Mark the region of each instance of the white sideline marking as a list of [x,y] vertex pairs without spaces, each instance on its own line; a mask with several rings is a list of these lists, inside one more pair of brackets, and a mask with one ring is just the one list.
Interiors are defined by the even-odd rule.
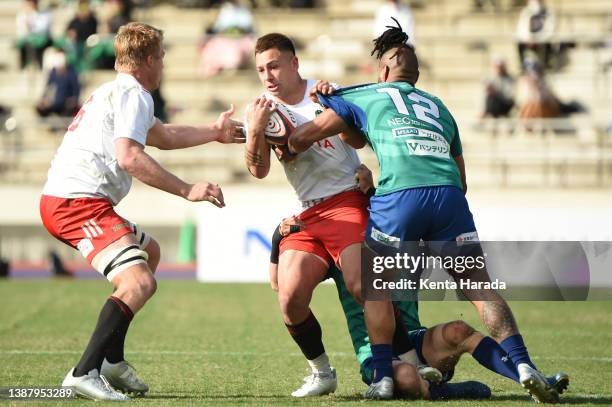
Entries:
[[[281,354],[280,352],[254,352],[224,351],[220,352],[212,351],[184,351],[162,350],[160,351],[129,351],[125,353],[136,355],[157,355],[180,356],[206,356],[210,355],[225,356],[277,356]],[[76,351],[48,350],[0,350],[0,355],[79,355],[83,352]],[[606,363],[612,363],[612,357],[590,357],[568,356],[556,356],[552,357],[544,356],[532,356],[531,358],[537,360],[554,360],[577,361],[590,361]],[[328,355],[332,357],[347,357],[354,358],[356,354],[349,352],[329,352]],[[302,353],[292,352],[287,353],[282,353],[283,356],[299,357],[303,357]]]

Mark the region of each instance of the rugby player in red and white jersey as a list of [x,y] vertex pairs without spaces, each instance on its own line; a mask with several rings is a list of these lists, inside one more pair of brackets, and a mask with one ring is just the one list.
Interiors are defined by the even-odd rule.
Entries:
[[[336,135],[316,143],[308,150],[294,157],[286,157],[287,150],[276,148],[288,180],[302,204],[303,211],[297,215],[304,229],[281,240],[278,273],[278,299],[284,321],[290,334],[305,355],[312,371],[301,388],[291,394],[296,397],[316,396],[333,392],[337,386],[335,369],[331,368],[323,345],[321,328],[309,306],[314,288],[325,278],[330,260],[336,263],[342,271],[348,287],[360,285],[360,249],[367,221],[368,197],[359,190],[353,177],[360,162],[356,152]],[[248,107],[245,125],[247,129],[246,164],[251,174],[257,178],[265,178],[269,172],[271,147],[265,140],[263,132],[277,102],[283,103],[295,116],[299,125],[312,120],[323,108],[310,100],[309,93],[316,82],[302,78],[298,72],[299,64],[292,41],[284,35],[272,32],[258,39],[255,48],[256,69],[266,92]]]
[[151,92],[159,87],[163,66],[163,32],[143,23],[130,23],[120,28],[115,40],[117,78],[94,91],[69,126],[50,168],[40,203],[41,218],[46,229],[59,240],[79,250],[92,266],[112,283],[115,290],[103,306],[90,342],[77,365],[68,372],[62,385],[74,387],[78,395],[97,400],[128,400],[127,396],[115,390],[143,394],[149,389],[124,358],[124,340],[132,318],[156,291],[156,282],[153,275],[160,259],[159,244],[139,228],[116,213],[114,208],[129,192],[133,177],[153,187],[182,197],[191,201],[208,201],[219,207],[225,206],[222,192],[218,185],[207,182],[187,183],[167,171],[144,151],[145,145],[166,149],[179,149],[215,141],[229,143],[244,141],[239,123],[231,120],[233,108],[221,114],[214,124],[198,127],[164,124],[154,117]]

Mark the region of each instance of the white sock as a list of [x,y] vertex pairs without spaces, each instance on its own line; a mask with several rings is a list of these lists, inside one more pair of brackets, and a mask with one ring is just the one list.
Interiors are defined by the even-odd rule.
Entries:
[[400,361],[401,360],[410,364],[416,367],[417,367],[421,364],[415,349],[413,349],[409,351],[400,355],[399,354]]
[[328,356],[324,353],[312,360],[308,360],[308,364],[309,364],[313,372],[318,373],[331,373],[331,368],[329,362]]
[[520,363],[517,365],[517,369],[520,375],[522,373],[526,370],[527,371],[528,371],[532,369],[527,363]]

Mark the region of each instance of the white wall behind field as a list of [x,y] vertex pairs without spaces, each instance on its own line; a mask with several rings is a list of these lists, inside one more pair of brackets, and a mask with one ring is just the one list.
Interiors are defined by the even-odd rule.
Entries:
[[[262,241],[270,237],[274,227],[281,218],[299,210],[294,192],[287,186],[279,187],[266,184],[222,185],[228,207],[220,209],[206,203],[192,203],[171,195],[163,193],[135,182],[132,192],[117,208],[118,213],[148,229],[162,230],[177,229],[188,219],[199,219],[201,266],[214,270],[229,261],[239,261],[241,265],[234,268],[237,272],[246,273],[249,278],[266,276],[268,250]],[[471,189],[467,194],[482,240],[612,240],[612,194],[607,190]],[[40,223],[38,208],[40,187],[5,185],[0,187],[0,255],[15,261],[23,260],[38,261],[44,259],[48,249],[54,247],[70,258],[79,259],[79,255],[50,238]],[[155,236],[161,241],[165,261],[174,261],[178,243],[163,236]],[[224,278],[232,278],[227,270]]]
[[[238,198],[233,205],[219,211],[210,207],[200,207],[198,218],[198,280],[212,282],[260,282],[268,281],[269,240],[275,227],[282,218],[293,213],[290,208],[296,208],[293,192],[287,189],[258,189],[244,188],[228,189],[228,195]],[[599,240],[612,241],[612,207],[608,194],[589,191],[510,191],[481,191],[470,192],[469,199],[481,240]]]

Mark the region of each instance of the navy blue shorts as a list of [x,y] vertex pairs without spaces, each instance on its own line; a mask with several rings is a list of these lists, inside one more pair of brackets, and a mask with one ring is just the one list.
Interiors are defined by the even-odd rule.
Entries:
[[443,242],[459,240],[477,240],[476,228],[464,192],[455,186],[435,186],[408,189],[370,198],[369,219],[366,236],[366,241],[375,246],[380,243],[390,246],[399,247],[400,242],[436,241]]

